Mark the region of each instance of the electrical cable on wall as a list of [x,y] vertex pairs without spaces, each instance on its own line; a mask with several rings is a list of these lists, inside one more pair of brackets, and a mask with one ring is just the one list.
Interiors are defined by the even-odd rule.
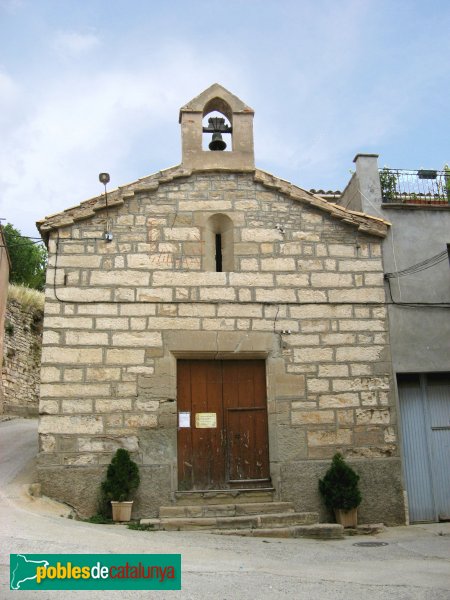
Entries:
[[[267,306],[275,306],[322,305],[328,305],[375,306],[373,307],[386,305],[386,301],[361,302],[345,301],[335,302],[331,301],[325,302],[289,302],[271,301],[259,302],[255,300],[242,301],[240,300],[203,300],[198,301],[188,300],[172,300],[170,304],[208,304],[219,305],[224,303],[229,304],[249,305],[260,304]],[[163,304],[168,304],[167,300],[136,301],[132,300],[70,300],[59,297],[57,291],[56,277],[58,268],[58,261],[60,242],[59,229],[57,232],[55,254],[55,263],[54,267],[48,266],[54,270],[52,286],[56,300],[62,303],[73,304],[148,304],[158,305]],[[64,238],[64,241],[79,241],[79,239],[71,238]],[[91,241],[98,240],[104,241],[104,238],[90,238]]]
[[387,279],[402,277],[408,275],[414,274],[432,267],[447,259],[448,255],[447,249],[440,253],[421,262],[406,268],[402,270],[391,273],[386,273],[384,277]]
[[[263,305],[278,307],[277,314],[275,318],[274,327],[278,314],[280,305],[290,306],[291,305],[354,305],[363,306],[398,305],[414,308],[424,306],[433,308],[446,308],[450,307],[450,303],[399,302],[394,300],[390,283],[390,279],[418,272],[429,268],[445,260],[447,256],[447,251],[443,251],[437,255],[401,271],[394,273],[385,273],[384,278],[388,283],[390,302],[351,302],[347,301],[335,302],[281,302],[277,301],[271,302],[262,302]],[[53,290],[56,300],[62,303],[97,304],[135,304],[136,300],[87,300],[81,301],[64,299],[59,297],[57,293],[56,277],[58,266],[58,261],[60,240],[59,229],[57,232],[53,286]],[[217,301],[207,300],[209,301],[175,300],[171,304],[223,304],[222,300]],[[233,301],[229,300],[228,304],[254,304],[258,302],[252,300],[246,301]],[[168,300],[154,301],[139,301],[140,304],[166,304]],[[74,238],[63,238],[67,241],[74,241]],[[96,238],[94,239],[104,240],[104,238]]]
[[433,267],[448,259],[448,251],[445,250],[440,253],[404,269],[389,273],[385,273],[384,278],[387,281],[390,299],[392,304],[412,308],[428,307],[433,308],[450,308],[450,303],[444,302],[407,302],[394,300],[391,283],[391,279],[398,279],[402,277],[415,274]]
[[412,308],[428,307],[433,308],[450,308],[450,303],[442,302],[430,302],[432,303],[424,302],[405,302],[401,301],[401,302],[394,300],[391,287],[391,278],[385,276],[386,282],[387,280],[390,299],[391,300],[390,304]]

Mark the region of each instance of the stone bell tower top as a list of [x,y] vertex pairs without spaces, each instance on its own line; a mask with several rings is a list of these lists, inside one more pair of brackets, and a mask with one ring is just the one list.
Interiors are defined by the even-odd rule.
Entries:
[[[182,166],[189,169],[219,169],[254,170],[253,117],[255,112],[238,98],[220,85],[215,83],[180,109],[179,121],[181,125],[182,145]],[[211,132],[215,129],[218,133],[223,132],[227,138],[226,142],[231,151],[215,151],[202,149],[203,120],[209,113],[216,111],[220,113],[229,121],[230,126],[218,124],[219,119],[214,121],[215,125],[211,125],[206,129]],[[229,140],[228,133],[232,134]]]

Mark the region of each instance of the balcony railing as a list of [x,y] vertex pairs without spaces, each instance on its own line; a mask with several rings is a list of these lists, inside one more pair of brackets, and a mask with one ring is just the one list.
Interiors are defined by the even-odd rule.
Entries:
[[424,205],[450,205],[450,169],[446,168],[442,171],[419,169],[421,170],[391,169],[386,167],[379,170],[380,180],[382,195],[382,202],[387,203],[415,204]]

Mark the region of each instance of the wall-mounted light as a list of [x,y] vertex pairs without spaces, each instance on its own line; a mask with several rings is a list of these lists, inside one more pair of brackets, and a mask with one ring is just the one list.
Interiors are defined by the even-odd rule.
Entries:
[[99,181],[105,185],[110,182],[110,177],[109,173],[100,173],[99,176]]
[[99,180],[104,186],[105,197],[106,217],[106,226],[105,231],[103,237],[106,242],[111,242],[113,238],[113,235],[110,229],[109,217],[108,210],[108,204],[107,189],[106,187],[110,180],[110,174],[105,172],[99,174]]

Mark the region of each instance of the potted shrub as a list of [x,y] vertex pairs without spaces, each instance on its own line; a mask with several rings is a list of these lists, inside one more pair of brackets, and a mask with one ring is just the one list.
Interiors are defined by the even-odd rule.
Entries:
[[130,521],[133,502],[131,499],[140,482],[138,466],[131,458],[129,453],[126,449],[120,448],[116,452],[107,470],[106,479],[102,482],[101,486],[103,506],[109,508],[110,503],[112,510],[112,517],[114,521]]
[[357,523],[357,508],[361,501],[361,494],[358,487],[359,476],[345,461],[343,457],[340,453],[336,453],[333,458],[331,466],[326,473],[323,479],[319,480],[319,490],[324,499],[325,504],[329,509],[334,511],[336,521],[346,527],[356,527]]

